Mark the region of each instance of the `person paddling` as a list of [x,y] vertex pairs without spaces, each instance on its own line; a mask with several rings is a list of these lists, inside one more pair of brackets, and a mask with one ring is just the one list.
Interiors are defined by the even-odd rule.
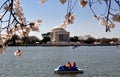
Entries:
[[72,65],[72,67],[76,67],[76,62],[73,62]]
[[72,67],[71,66],[71,63],[68,61],[65,66],[68,68]]

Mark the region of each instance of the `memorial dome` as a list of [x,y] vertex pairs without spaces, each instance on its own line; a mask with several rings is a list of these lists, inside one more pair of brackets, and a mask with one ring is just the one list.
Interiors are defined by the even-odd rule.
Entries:
[[54,27],[52,30],[52,32],[66,32],[64,28],[60,27]]

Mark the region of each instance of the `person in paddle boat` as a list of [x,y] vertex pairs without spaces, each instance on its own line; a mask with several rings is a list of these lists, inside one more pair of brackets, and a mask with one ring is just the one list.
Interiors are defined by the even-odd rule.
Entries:
[[60,66],[59,69],[59,70],[64,71],[77,71],[78,70],[76,66],[76,63],[74,61],[71,66],[71,63],[69,61],[65,64],[67,65]]
[[64,71],[69,70],[71,67],[71,63],[68,61],[65,65],[61,66],[60,66],[59,70]]
[[76,62],[73,62],[72,64],[72,68],[73,66],[75,68],[76,66]]
[[68,61],[65,66],[68,68],[72,67],[71,66],[71,63]]
[[68,61],[66,65],[67,69],[67,70],[72,71],[77,71],[78,70],[76,66],[76,62],[72,62],[72,64],[69,62]]
[[71,63],[68,61],[65,65],[61,66],[60,66],[58,70],[63,71],[68,71],[71,67]]
[[77,71],[78,70],[76,66],[76,62],[73,62],[71,67],[70,68],[71,71],[74,71],[72,70]]

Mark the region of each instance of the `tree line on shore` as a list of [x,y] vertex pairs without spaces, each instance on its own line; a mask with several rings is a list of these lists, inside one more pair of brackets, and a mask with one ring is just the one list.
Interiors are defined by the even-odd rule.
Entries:
[[[27,45],[31,46],[38,45],[46,44],[47,46],[48,43],[51,44],[50,41],[51,43],[51,38],[46,34],[42,34],[42,38],[43,37],[41,40],[35,36],[21,37],[19,37],[19,36],[15,34],[16,35],[11,36],[13,37],[7,41],[8,46],[20,46]],[[69,42],[71,42],[75,44],[76,43],[78,43],[82,45],[87,44],[89,45],[94,44],[111,45],[114,44],[115,45],[120,44],[119,38],[98,38],[98,39],[91,37],[86,38],[88,39],[79,39],[79,37],[77,36],[73,36],[72,38],[71,36]]]

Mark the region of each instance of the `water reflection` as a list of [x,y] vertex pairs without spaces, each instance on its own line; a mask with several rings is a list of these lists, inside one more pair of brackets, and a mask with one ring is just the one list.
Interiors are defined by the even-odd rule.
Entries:
[[[58,77],[77,77],[78,75],[78,74],[54,74]],[[83,77],[82,73],[81,76],[79,73],[79,76],[79,77]]]

